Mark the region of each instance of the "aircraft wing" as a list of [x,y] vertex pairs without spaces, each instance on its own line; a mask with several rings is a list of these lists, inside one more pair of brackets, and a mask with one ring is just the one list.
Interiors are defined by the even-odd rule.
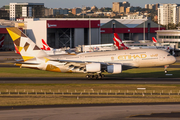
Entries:
[[133,65],[129,63],[122,63],[122,64],[118,62],[114,61],[115,62],[110,61],[112,62],[101,62],[95,61],[97,62],[93,61],[80,61],[66,60],[51,60],[54,61],[62,63],[66,63],[63,65],[71,67],[75,66],[76,68],[80,67],[78,68],[86,67],[87,64],[96,63],[100,63],[101,64],[101,68],[104,69],[106,69],[107,66],[115,64],[121,64],[122,65],[122,69],[125,70],[135,68],[134,66],[133,68]]

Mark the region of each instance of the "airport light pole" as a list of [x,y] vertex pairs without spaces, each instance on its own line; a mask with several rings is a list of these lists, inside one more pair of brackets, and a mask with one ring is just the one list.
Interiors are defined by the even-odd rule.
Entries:
[[160,30],[160,25],[158,23],[158,30]]
[[89,45],[91,45],[91,26],[90,15],[89,16]]
[[83,19],[84,17],[84,7],[86,6],[82,5],[83,15]]
[[142,32],[144,32],[143,36],[144,42],[145,44],[145,25],[146,19],[144,22],[144,31]]

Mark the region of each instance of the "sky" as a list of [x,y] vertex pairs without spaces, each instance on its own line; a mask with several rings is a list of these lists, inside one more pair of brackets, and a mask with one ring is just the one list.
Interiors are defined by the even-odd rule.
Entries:
[[[77,7],[88,6],[90,7],[94,5],[98,7],[98,8],[105,7],[112,7],[112,2],[124,2],[120,0],[0,0],[0,7],[5,6],[3,5],[8,5],[9,3],[24,2],[42,3],[44,3],[44,6],[50,8],[72,8]],[[145,4],[149,4],[164,3],[175,3],[180,4],[180,0],[127,0],[130,4],[130,6],[139,6],[143,8],[145,7]]]

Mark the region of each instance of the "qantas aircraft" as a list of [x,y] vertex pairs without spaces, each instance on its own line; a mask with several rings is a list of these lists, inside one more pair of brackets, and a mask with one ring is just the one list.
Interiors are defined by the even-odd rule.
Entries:
[[44,40],[42,38],[42,41],[43,47],[40,49],[48,51],[53,50],[53,48],[50,48]]
[[41,49],[45,51],[43,52],[45,52],[49,55],[56,55],[63,54],[67,54],[69,53],[62,49],[56,49],[49,47],[49,46],[42,38],[42,42],[43,46]]
[[109,51],[99,52],[94,52],[82,53],[75,55],[63,55],[55,56],[51,57],[48,55],[42,50],[29,38],[20,30],[18,28],[12,27],[10,28],[6,28],[12,39],[14,43],[21,55],[24,61],[20,62],[17,63],[18,66],[23,67],[36,69],[49,71],[60,72],[70,72],[68,73],[76,72],[87,73],[86,77],[89,78],[99,79],[103,77],[104,76],[101,72],[106,72],[116,74],[120,73],[124,70],[135,68],[146,67],[163,66],[167,65],[172,64],[176,61],[175,57],[166,52],[162,50],[156,49],[142,49],[130,50],[132,49],[124,50]]
[[173,49],[171,47],[167,46],[158,45],[157,47],[156,43],[157,45],[157,40],[153,37],[152,36],[153,43],[156,45],[150,46],[140,46],[142,45],[135,46],[133,43],[132,45],[128,47],[124,44],[120,38],[117,33],[114,33],[114,39],[113,37],[114,43],[114,45],[120,50],[135,49],[145,48],[148,49],[146,48],[155,49],[159,49],[164,50],[168,52],[171,50],[169,49]]
[[5,37],[4,34],[0,40],[0,48],[3,47]]
[[119,50],[123,50],[121,49],[125,50],[130,49],[128,47],[124,45],[124,44],[120,38],[117,33],[114,33],[114,39],[113,37],[114,43],[114,44],[118,49]]
[[152,37],[153,43],[157,43],[157,39],[156,41],[155,37]]

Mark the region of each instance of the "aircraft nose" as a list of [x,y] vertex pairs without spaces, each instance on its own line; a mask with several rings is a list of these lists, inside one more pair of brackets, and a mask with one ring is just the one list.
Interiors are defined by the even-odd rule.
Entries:
[[176,62],[176,58],[173,56],[170,57],[171,64],[175,63]]

